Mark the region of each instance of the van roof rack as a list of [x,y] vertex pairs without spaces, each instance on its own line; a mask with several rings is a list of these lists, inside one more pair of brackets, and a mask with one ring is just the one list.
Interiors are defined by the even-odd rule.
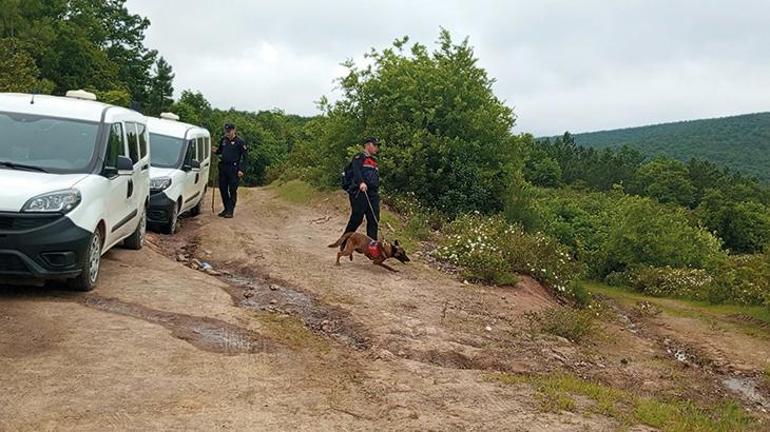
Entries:
[[93,101],[97,101],[97,96],[93,93],[81,89],[79,90],[71,90],[66,92],[65,96],[70,98]]
[[163,119],[174,121],[179,121],[180,117],[177,115],[173,113],[169,112],[165,112],[160,114],[160,118]]

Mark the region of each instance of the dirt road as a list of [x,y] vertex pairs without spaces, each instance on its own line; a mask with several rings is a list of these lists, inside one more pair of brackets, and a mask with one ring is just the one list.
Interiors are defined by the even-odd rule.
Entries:
[[[542,412],[533,388],[501,384],[489,378],[491,372],[544,373],[565,370],[589,377],[604,376],[606,381],[627,388],[649,383],[651,392],[673,391],[676,383],[660,372],[676,369],[677,379],[702,378],[704,371],[693,368],[679,370],[656,335],[632,334],[621,324],[607,324],[607,337],[585,348],[555,338],[527,333],[525,313],[558,305],[537,282],[524,278],[516,287],[486,287],[464,283],[438,271],[419,258],[393,275],[361,258],[334,267],[334,251],[327,248],[344,226],[344,201],[329,197],[299,204],[286,201],[272,188],[243,190],[236,219],[224,220],[208,214],[184,221],[176,237],[153,235],[144,251],[115,250],[106,254],[99,288],[93,294],[73,294],[49,288],[2,287],[0,295],[0,430],[206,430],[492,430],[531,431],[618,430],[617,419],[588,413]],[[212,264],[217,276],[189,268],[193,259]],[[696,387],[721,395],[716,379],[707,379]],[[637,360],[629,367],[619,360],[630,356]],[[745,369],[761,368],[761,355],[754,365],[743,365]],[[650,430],[639,425],[628,430]]]

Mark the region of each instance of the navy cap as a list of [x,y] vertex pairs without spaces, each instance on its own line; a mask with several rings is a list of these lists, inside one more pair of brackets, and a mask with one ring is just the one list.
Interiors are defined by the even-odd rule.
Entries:
[[364,145],[368,143],[371,143],[378,146],[380,145],[379,139],[375,137],[367,137],[363,142]]
[[235,125],[231,123],[225,123],[224,128],[226,131],[229,130],[236,129]]

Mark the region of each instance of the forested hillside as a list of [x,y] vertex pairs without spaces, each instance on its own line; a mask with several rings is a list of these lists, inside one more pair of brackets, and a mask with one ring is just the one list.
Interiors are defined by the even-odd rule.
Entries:
[[756,177],[764,182],[770,181],[770,112],[766,112],[728,117],[687,121],[587,133],[573,134],[575,141],[578,145],[600,149],[627,146],[637,149],[649,156],[663,155],[683,161],[693,158],[704,159]]

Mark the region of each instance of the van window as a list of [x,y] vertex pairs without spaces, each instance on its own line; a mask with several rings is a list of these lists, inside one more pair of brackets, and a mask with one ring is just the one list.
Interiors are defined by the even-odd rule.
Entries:
[[110,128],[105,158],[104,168],[117,169],[117,160],[118,156],[122,156],[125,154],[125,150],[123,135],[123,128],[121,123],[114,123]]
[[207,160],[210,158],[211,154],[211,148],[210,139],[209,137],[205,137],[205,159]]
[[139,154],[139,146],[136,128],[136,123],[126,123],[126,134],[128,146],[129,156],[135,165],[140,159]]
[[186,154],[185,140],[178,138],[155,134],[150,134],[151,160],[151,165],[155,167],[168,168],[178,168],[182,162],[182,159]]
[[192,139],[185,142],[187,142],[187,151],[185,156],[184,163],[185,165],[189,165],[193,160],[197,160],[196,157],[196,148],[195,141],[196,140]]
[[139,148],[139,154],[141,159],[144,159],[148,154],[148,138],[147,129],[146,125],[137,123],[137,129]]
[[197,141],[197,160],[201,162],[206,159],[205,158],[205,149],[204,140],[202,137],[198,137],[196,141]]
[[92,122],[54,118],[18,113],[0,113],[0,161],[28,165],[56,173],[85,173],[95,157],[99,124]]

